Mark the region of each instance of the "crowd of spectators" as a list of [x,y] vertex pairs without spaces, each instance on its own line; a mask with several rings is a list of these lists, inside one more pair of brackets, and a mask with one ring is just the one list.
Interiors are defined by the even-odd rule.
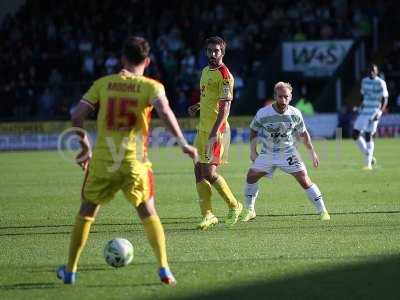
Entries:
[[197,102],[199,97],[198,82],[201,70],[207,62],[203,48],[204,37],[213,34],[221,35],[227,40],[228,48],[225,61],[236,79],[236,98],[240,99],[241,91],[249,80],[282,40],[308,40],[367,37],[371,34],[371,18],[384,13],[379,1],[322,0],[278,1],[254,0],[250,1],[214,0],[191,1],[119,0],[88,1],[68,0],[61,1],[41,0],[27,0],[15,15],[7,15],[0,24],[0,38],[2,45],[0,49],[0,89],[1,101],[0,118],[18,120],[68,118],[70,109],[95,78],[118,71],[121,43],[129,33],[146,37],[152,45],[152,63],[147,75],[164,82],[173,108],[179,116],[184,116],[189,105]]

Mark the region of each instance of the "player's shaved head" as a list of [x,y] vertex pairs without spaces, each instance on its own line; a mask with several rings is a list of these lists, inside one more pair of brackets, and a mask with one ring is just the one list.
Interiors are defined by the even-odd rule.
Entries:
[[132,37],[128,37],[124,44],[122,51],[122,55],[126,58],[128,62],[134,64],[134,65],[138,65],[144,61],[149,55],[150,50],[150,46],[146,39],[145,39],[141,37],[134,36],[130,36]]
[[210,36],[212,37],[208,37],[205,41],[205,46],[206,48],[211,44],[215,45],[219,45],[221,49],[222,54],[225,54],[226,44],[225,40],[218,36]]

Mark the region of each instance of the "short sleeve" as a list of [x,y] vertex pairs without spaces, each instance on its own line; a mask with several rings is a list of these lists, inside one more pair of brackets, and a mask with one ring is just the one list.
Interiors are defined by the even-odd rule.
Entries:
[[99,103],[100,99],[100,85],[99,80],[96,80],[85,94],[83,95],[82,100],[87,103],[93,107],[94,107]]
[[296,114],[297,119],[296,121],[295,128],[294,128],[297,133],[303,133],[307,130],[306,129],[303,117],[300,111]]
[[361,86],[360,91],[361,95],[364,95],[364,78],[361,82]]
[[230,76],[229,78],[225,79],[222,78],[219,84],[218,89],[219,89],[218,92],[219,100],[231,100],[233,99],[233,95],[234,79]]
[[257,112],[256,116],[255,116],[250,124],[250,129],[252,129],[254,131],[258,132],[261,127],[262,127],[260,122],[259,115]]
[[149,93],[149,104],[152,104],[154,100],[155,100],[161,97],[165,96],[165,90],[164,85],[159,82],[156,81],[152,82]]
[[386,98],[389,97],[387,86],[385,81],[383,80],[381,81],[382,85],[382,97]]

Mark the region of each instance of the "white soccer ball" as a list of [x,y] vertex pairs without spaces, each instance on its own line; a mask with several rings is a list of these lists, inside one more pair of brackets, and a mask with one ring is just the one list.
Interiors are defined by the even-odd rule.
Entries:
[[104,251],[104,257],[108,265],[117,268],[125,266],[131,263],[133,259],[134,255],[134,249],[131,243],[127,239],[121,238],[114,238],[108,242],[105,246]]

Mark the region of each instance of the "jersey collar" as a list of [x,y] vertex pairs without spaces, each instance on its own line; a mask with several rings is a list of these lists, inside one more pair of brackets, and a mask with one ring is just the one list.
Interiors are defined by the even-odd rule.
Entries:
[[138,76],[138,75],[131,72],[125,69],[123,69],[118,73],[121,75],[125,77],[133,77]]
[[218,67],[214,68],[211,68],[209,65],[209,70],[212,71],[217,70],[223,66],[224,66],[224,63],[221,63]]

